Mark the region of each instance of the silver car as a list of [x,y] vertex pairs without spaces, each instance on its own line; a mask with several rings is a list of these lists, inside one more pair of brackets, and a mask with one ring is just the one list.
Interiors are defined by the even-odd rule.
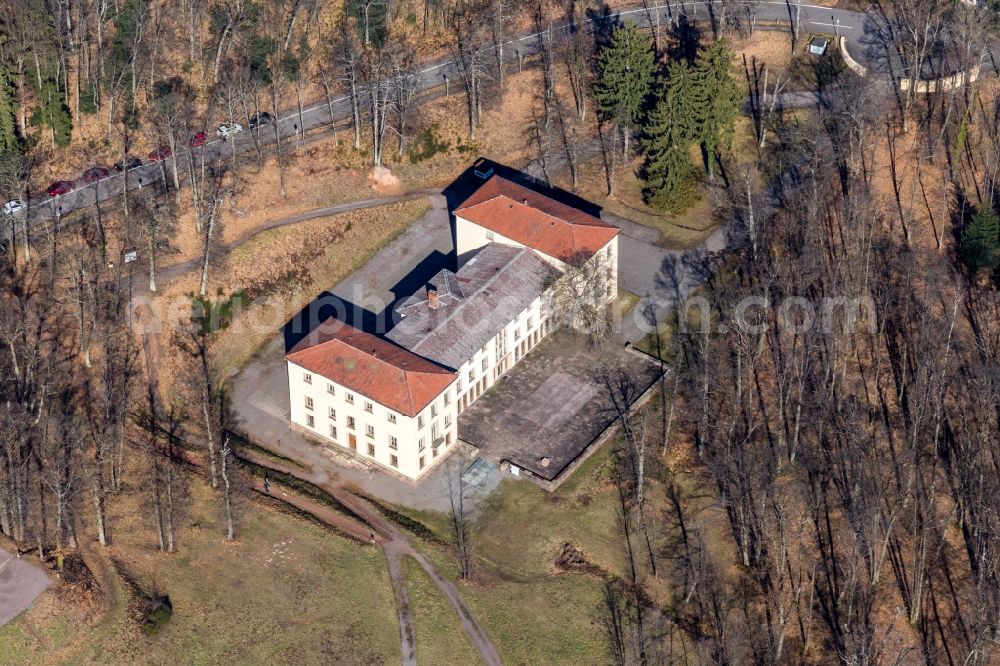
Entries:
[[7,216],[13,215],[27,208],[25,201],[17,199],[13,199],[6,202],[3,207],[3,214]]
[[219,126],[217,132],[221,137],[225,138],[243,131],[243,126],[238,123],[227,123]]

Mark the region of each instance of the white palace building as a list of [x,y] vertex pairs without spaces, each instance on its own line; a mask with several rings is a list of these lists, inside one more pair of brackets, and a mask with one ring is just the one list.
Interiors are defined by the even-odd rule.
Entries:
[[330,318],[286,354],[292,424],[330,446],[342,447],[411,479],[418,479],[444,458],[457,440],[457,417],[555,328],[555,286],[568,272],[583,270],[600,278],[589,289],[600,306],[617,298],[618,229],[589,214],[489,172],[480,186],[453,211],[458,271],[443,270],[429,280],[426,289],[406,299],[395,311],[401,319],[383,338]]

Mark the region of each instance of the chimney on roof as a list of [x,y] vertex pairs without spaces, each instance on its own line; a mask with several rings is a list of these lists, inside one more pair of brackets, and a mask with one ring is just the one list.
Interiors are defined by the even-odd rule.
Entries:
[[524,198],[522,202],[523,204],[523,205],[527,206],[528,204],[528,199],[526,198]]
[[440,306],[438,291],[432,287],[427,287],[427,295],[428,307],[431,309],[436,309]]

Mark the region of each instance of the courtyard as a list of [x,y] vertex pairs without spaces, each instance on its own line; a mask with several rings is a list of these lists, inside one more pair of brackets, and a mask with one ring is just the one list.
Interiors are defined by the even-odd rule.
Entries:
[[561,329],[548,336],[509,373],[460,415],[459,434],[462,441],[476,448],[480,456],[496,464],[507,463],[512,474],[527,472],[548,484],[560,482],[579,460],[591,452],[589,448],[619,418],[611,395],[625,385],[628,389],[620,394],[631,405],[658,379],[660,371],[655,361],[612,340],[594,344],[570,329]]

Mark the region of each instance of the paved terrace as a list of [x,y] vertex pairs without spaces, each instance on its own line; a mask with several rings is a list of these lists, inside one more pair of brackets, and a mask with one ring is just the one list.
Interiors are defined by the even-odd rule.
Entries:
[[563,328],[553,333],[532,350],[510,373],[469,407],[459,418],[459,438],[478,448],[481,456],[495,463],[506,461],[549,482],[556,480],[617,418],[604,377],[621,369],[631,378],[636,398],[654,383],[659,373],[658,364],[614,342],[591,346],[583,337]]

